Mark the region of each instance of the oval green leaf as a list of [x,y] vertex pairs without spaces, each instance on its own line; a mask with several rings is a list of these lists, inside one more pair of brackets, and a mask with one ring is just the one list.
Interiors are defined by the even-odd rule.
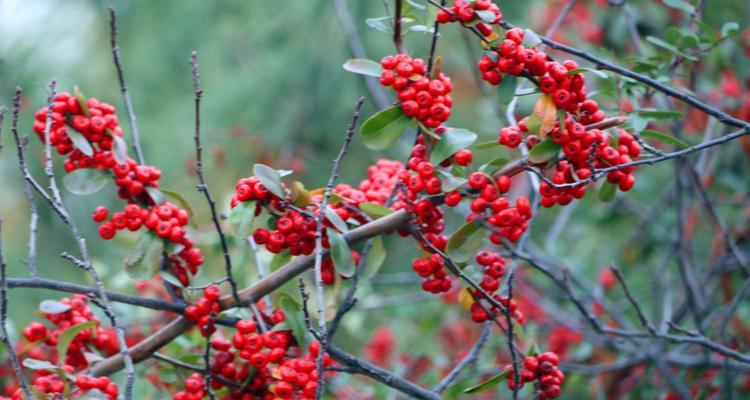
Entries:
[[364,202],[359,204],[359,209],[371,217],[378,218],[386,216],[394,212],[389,208],[379,204],[370,202]]
[[348,71],[359,74],[376,77],[380,77],[383,70],[382,66],[378,63],[372,60],[358,58],[360,59],[351,59],[347,61],[343,64],[343,68]]
[[480,229],[480,225],[474,222],[468,222],[457,230],[450,236],[446,245],[446,254],[452,258],[456,262],[466,262],[476,255],[477,252],[482,245],[484,235],[484,231]]
[[39,306],[40,311],[46,314],[59,314],[70,310],[71,306],[67,304],[64,304],[58,301],[54,300],[43,300]]
[[528,161],[532,163],[542,163],[550,160],[557,155],[561,148],[558,144],[553,141],[552,139],[548,138],[536,144],[529,152]]
[[599,199],[604,202],[609,202],[613,200],[615,196],[616,192],[617,186],[613,184],[608,182],[604,182],[599,191],[598,194]]
[[127,145],[123,138],[112,133],[113,141],[113,148],[112,153],[115,160],[118,164],[125,164],[127,160],[127,156],[128,150]]
[[479,383],[464,390],[464,393],[470,394],[483,392],[493,388],[500,384],[505,377],[510,373],[510,370],[506,370],[490,378]]
[[360,132],[363,143],[368,149],[378,151],[387,149],[400,138],[404,131],[411,124],[411,119],[402,113],[401,105],[396,105],[379,112],[367,119],[360,128]]
[[639,133],[640,137],[647,138],[656,140],[666,144],[670,144],[684,149],[689,147],[689,145],[682,141],[674,137],[660,132],[648,130],[644,130]]
[[502,79],[497,89],[497,97],[498,103],[504,106],[510,103],[514,97],[517,86],[517,78],[515,75],[505,74]]
[[88,321],[72,326],[66,329],[60,334],[56,348],[57,349],[58,359],[61,363],[64,361],[69,347],[74,338],[87,329],[91,329],[91,335],[95,337],[96,331],[96,325],[95,321]]
[[264,164],[256,163],[253,167],[253,173],[258,178],[262,185],[268,189],[273,194],[282,199],[286,198],[281,181],[281,177],[278,171]]
[[162,239],[155,234],[149,231],[144,233],[139,237],[133,250],[129,253],[124,262],[126,271],[132,279],[141,280],[145,280],[149,279],[155,275],[159,267],[162,255],[163,245]]
[[433,148],[430,154],[430,161],[436,165],[449,158],[458,151],[467,148],[477,140],[477,134],[466,129],[454,128],[447,128],[440,139]]
[[240,239],[244,239],[249,235],[255,215],[256,204],[253,200],[252,202],[242,202],[232,209],[229,214],[227,220],[230,230],[235,238]]
[[355,270],[355,266],[351,251],[346,240],[342,234],[328,229],[328,236],[330,244],[331,257],[333,261],[336,271],[341,275],[347,278],[353,276]]
[[104,187],[110,178],[106,171],[94,168],[82,168],[73,171],[64,176],[63,182],[64,186],[71,192],[78,195],[86,195],[94,193],[98,191]]
[[88,140],[84,135],[74,129],[68,129],[67,133],[74,145],[74,147],[81,151],[84,154],[89,157],[93,156],[94,152],[93,148]]
[[368,252],[365,267],[363,274],[366,279],[375,276],[384,263],[386,256],[386,252],[383,241],[381,236],[372,237],[372,244]]

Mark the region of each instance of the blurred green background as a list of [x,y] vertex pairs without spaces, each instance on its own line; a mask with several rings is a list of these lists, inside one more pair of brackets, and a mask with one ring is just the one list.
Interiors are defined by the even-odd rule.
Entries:
[[[357,98],[366,96],[363,119],[377,111],[361,78],[340,68],[352,55],[332,1],[113,1],[118,14],[119,41],[125,75],[132,99],[147,163],[163,169],[162,187],[181,192],[192,204],[198,224],[194,236],[207,254],[203,282],[224,273],[205,201],[195,188],[193,128],[193,92],[189,61],[190,51],[197,50],[204,92],[202,114],[207,182],[224,211],[236,180],[249,175],[255,162],[295,171],[295,178],[310,188],[323,187]],[[21,134],[29,134],[34,111],[45,104],[47,84],[55,77],[59,90],[70,90],[77,84],[87,95],[116,105],[127,141],[131,138],[110,49],[108,1],[0,0],[0,104],[10,105],[15,85],[24,88]],[[561,209],[541,210],[532,227],[532,239],[539,247],[547,247],[560,261],[594,279],[599,268],[614,262],[627,271],[647,269],[659,262],[671,240],[658,230],[644,232],[643,243],[629,239],[638,222],[621,200],[606,204],[598,201],[593,191],[569,213],[567,229],[556,244],[543,241]],[[488,97],[477,89],[475,63],[482,51],[473,37],[464,37],[457,26],[443,26],[437,53],[443,57],[443,69],[455,82],[452,124],[479,132],[481,141],[494,140],[504,121],[491,87],[481,84]],[[414,305],[355,311],[339,340],[354,349],[368,338],[372,328],[383,321],[398,333],[398,347],[418,354],[435,352],[437,341],[422,341],[425,334],[449,321],[468,319],[459,307],[415,300]],[[3,245],[11,276],[24,276],[29,214],[9,125],[9,113],[2,127],[3,148],[0,159],[0,212],[3,218]],[[580,1],[586,11],[561,28],[557,37],[602,55],[621,58],[633,51],[622,9],[594,1]],[[96,206],[119,204],[111,185],[96,194],[83,197],[64,192],[65,201],[87,239],[98,267],[106,274],[111,289],[131,293],[134,289],[121,264],[137,235],[119,235],[112,246],[99,239],[89,216]],[[38,265],[44,277],[77,282],[89,282],[80,271],[60,257],[60,252],[76,248],[66,228],[37,198],[40,214]],[[389,36],[367,25],[364,19],[388,15],[382,1],[345,0],[369,58],[376,60],[395,51]],[[741,45],[732,40],[707,55],[697,90],[704,96],[717,86],[723,69],[730,66],[742,81],[748,74],[748,62]],[[507,20],[543,33],[559,11],[562,1],[499,1]],[[645,210],[663,206],[651,202],[672,179],[671,164],[664,164],[639,171],[637,187],[628,195],[628,203]],[[385,154],[370,152],[356,139],[342,169],[341,181],[356,184],[365,176],[366,167],[382,156],[405,160],[412,136]],[[655,1],[631,1],[640,35],[661,36],[675,20],[674,11]],[[716,191],[744,195],[748,189],[742,152],[728,145],[715,165],[722,170]],[[717,29],[730,20],[746,28],[750,4],[744,0],[722,0],[706,10],[705,23]],[[15,289],[11,297],[11,323],[20,326],[28,322],[41,299],[59,297],[47,291]],[[411,273],[409,260],[418,254],[413,244],[388,237],[388,258],[380,274]],[[391,296],[414,296],[418,285],[365,285],[361,296],[387,300]],[[236,270],[244,286],[255,280],[247,246],[233,242]],[[412,31],[405,39],[411,55],[426,58],[430,34]],[[714,237],[710,226],[698,224],[693,254],[704,258]],[[618,98],[606,95],[608,82],[589,77],[589,86],[602,92],[602,102],[617,115]],[[32,137],[29,153],[34,174],[41,180],[42,145]],[[739,206],[726,201],[718,211],[733,224],[747,224],[739,215]],[[674,213],[656,213],[654,223],[668,227],[674,223]],[[485,161],[507,152],[498,148],[474,154]],[[517,116],[529,113],[533,99],[522,99]],[[648,289],[637,285],[648,277],[634,277],[634,288],[640,295]],[[461,221],[451,216],[448,233]],[[722,99],[719,106],[732,106],[731,99]],[[504,344],[495,339],[493,346],[500,349]],[[646,50],[653,54],[660,49],[650,46]],[[427,20],[432,15],[416,10]]]

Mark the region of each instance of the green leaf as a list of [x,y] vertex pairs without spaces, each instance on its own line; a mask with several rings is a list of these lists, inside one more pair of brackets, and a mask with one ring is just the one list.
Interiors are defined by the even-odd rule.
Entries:
[[382,236],[376,236],[372,238],[372,244],[368,252],[365,267],[363,274],[366,279],[375,276],[384,263],[386,256],[386,251],[384,246]]
[[641,110],[635,110],[630,113],[636,113],[642,117],[660,120],[669,119],[676,119],[684,117],[682,112],[676,111],[670,111],[656,110],[645,109]]
[[77,98],[79,106],[86,117],[90,117],[90,115],[88,107],[87,99],[83,92],[82,92],[78,86],[74,86],[73,95]]
[[64,304],[58,301],[54,300],[43,300],[39,306],[40,311],[46,314],[59,314],[67,311],[71,309],[71,306],[68,304]]
[[358,74],[366,75],[376,77],[380,77],[383,70],[382,66],[378,63],[372,60],[366,59],[350,59],[343,64],[343,68],[348,71]]
[[94,151],[90,143],[83,134],[74,129],[68,129],[67,133],[73,143],[75,147],[88,157],[93,157]]
[[528,161],[532,163],[542,163],[547,161],[555,157],[558,153],[561,147],[550,138],[548,138],[536,144],[529,152]]
[[514,97],[517,86],[517,78],[515,75],[505,74],[502,79],[497,89],[497,96],[498,102],[502,105],[506,105],[510,103]]
[[78,195],[86,195],[94,193],[102,189],[110,179],[110,175],[104,170],[93,168],[82,168],[73,171],[65,175],[63,182],[64,186],[71,192]]
[[352,276],[355,271],[355,265],[351,253],[351,251],[346,240],[343,235],[338,232],[327,230],[330,246],[331,255],[336,271],[341,275],[348,278]]
[[154,202],[154,203],[158,205],[162,204],[166,201],[162,192],[159,188],[149,186],[145,188],[145,189],[148,194]]
[[367,25],[377,30],[391,35],[393,34],[393,30],[391,22],[393,18],[389,16],[384,17],[374,18],[369,18],[365,21]]
[[442,181],[442,188],[443,192],[450,192],[457,189],[467,183],[467,179],[462,177],[458,177],[447,172],[438,170],[444,178]]
[[279,298],[279,306],[284,312],[286,324],[291,330],[300,348],[306,348],[306,331],[304,323],[300,304],[293,298],[289,295],[284,293]]
[[436,165],[449,158],[458,151],[467,147],[474,143],[479,135],[466,129],[454,128],[447,128],[440,139],[433,148],[430,154],[430,161],[435,165]]
[[54,371],[59,368],[53,364],[47,361],[40,360],[29,358],[22,360],[22,365],[27,368],[34,370],[49,370]]
[[487,23],[494,23],[495,19],[495,14],[492,12],[487,10],[483,10],[481,11],[477,11],[475,12],[476,16],[484,22]]
[[496,140],[491,140],[493,141],[489,141],[475,144],[471,147],[474,149],[479,150],[489,149],[500,146],[499,142]]
[[614,199],[616,192],[617,186],[613,184],[608,182],[604,182],[599,191],[598,195],[599,199],[603,202],[609,202]]
[[738,23],[734,22],[727,22],[722,26],[721,31],[721,38],[725,38],[736,35],[739,31],[739,27]]
[[472,221],[464,224],[450,236],[446,245],[446,254],[452,258],[456,262],[466,262],[476,255],[477,252],[482,245],[484,235],[484,231],[480,229],[480,225]]
[[253,221],[255,217],[256,203],[253,201],[249,202],[241,202],[231,210],[227,218],[230,230],[235,238],[240,239],[245,239],[250,233]]
[[502,157],[498,157],[479,167],[479,171],[482,172],[486,172],[488,168],[498,169],[507,164],[509,160],[506,158]]
[[126,271],[132,279],[141,280],[147,280],[154,276],[159,266],[163,248],[163,240],[153,232],[149,231],[143,233],[138,239],[134,248],[127,256],[124,262]]
[[368,149],[378,151],[387,149],[399,139],[404,131],[411,124],[411,119],[402,113],[401,105],[396,105],[379,112],[367,119],[360,127],[360,132],[363,143]]
[[534,47],[541,43],[542,43],[542,41],[540,37],[536,33],[529,29],[525,29],[524,34],[523,44],[527,47]]
[[608,79],[608,75],[603,71],[589,68],[578,68],[572,70],[568,72],[568,76],[572,76],[577,74],[580,73],[584,73],[589,72],[594,74],[603,79]]
[[159,275],[164,281],[169,283],[174,286],[180,288],[184,288],[184,286],[180,281],[180,280],[170,273],[165,271],[160,271]]
[[324,213],[326,218],[335,228],[341,232],[347,232],[348,228],[346,223],[331,207],[327,207]]
[[164,189],[159,189],[165,196],[169,197],[176,202],[179,206],[187,211],[189,217],[192,218],[193,214],[193,210],[191,205],[189,201],[180,193],[176,191],[172,190]]
[[510,369],[502,372],[492,377],[466,389],[462,392],[469,394],[478,393],[486,391],[495,387],[509,374],[511,370]]
[[526,124],[527,131],[536,134],[541,128],[541,121],[540,119],[537,115],[533,114],[528,117]]
[[674,137],[660,132],[648,130],[644,130],[639,133],[640,136],[644,138],[648,138],[660,141],[660,142],[677,146],[681,148],[687,148],[690,146],[682,141]]
[[649,42],[655,45],[655,46],[663,48],[675,54],[679,54],[683,57],[693,61],[697,61],[697,58],[691,55],[685,53],[681,51],[675,46],[661,39],[657,38],[653,36],[647,36],[646,39]]
[[64,362],[69,347],[72,341],[81,333],[87,329],[90,329],[92,337],[96,335],[96,321],[87,321],[70,327],[66,329],[60,334],[56,348],[57,349],[58,359],[60,363]]
[[126,163],[127,159],[128,149],[127,145],[123,138],[112,133],[113,140],[113,144],[112,153],[114,158],[117,163],[121,165]]
[[271,271],[274,271],[287,264],[291,260],[292,256],[287,249],[279,253],[274,255],[271,260],[270,267]]
[[369,216],[373,218],[378,218],[386,216],[394,212],[393,210],[385,206],[376,203],[368,202],[363,202],[359,204],[359,209]]
[[282,186],[281,177],[278,171],[264,164],[256,163],[253,167],[253,173],[258,178],[262,185],[268,189],[273,194],[282,199],[285,199],[285,193]]
[[688,3],[683,0],[663,0],[664,4],[668,6],[686,12],[684,13],[693,14],[695,11],[695,7]]

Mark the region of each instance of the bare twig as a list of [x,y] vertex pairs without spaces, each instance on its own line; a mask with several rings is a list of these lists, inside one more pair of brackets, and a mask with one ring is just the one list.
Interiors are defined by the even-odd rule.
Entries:
[[114,63],[116,68],[121,91],[123,96],[126,109],[133,139],[133,144],[132,146],[139,164],[145,164],[144,158],[140,142],[137,126],[137,120],[125,81],[123,70],[120,57],[120,49],[117,41],[116,14],[113,6],[109,6],[110,18],[110,40],[113,56]]
[[219,236],[222,248],[225,266],[225,271],[232,290],[232,294],[239,303],[238,286],[232,275],[232,264],[225,235],[221,227],[215,205],[215,202],[210,193],[203,174],[202,149],[200,134],[200,108],[203,91],[200,81],[200,73],[199,66],[197,62],[197,54],[194,50],[191,55],[190,61],[192,68],[194,86],[195,102],[195,132],[194,137],[196,148],[196,171],[199,181],[198,190],[204,194],[210,210],[215,229]]
[[[322,275],[322,265],[324,250],[322,241],[323,237],[323,229],[325,213],[329,203],[334,183],[338,178],[341,161],[348,151],[349,146],[353,137],[361,108],[364,102],[363,96],[356,103],[354,112],[349,123],[344,141],[338,155],[334,161],[332,171],[325,189],[322,200],[318,207],[319,211],[315,218],[316,226],[315,265],[314,269],[316,290],[318,306],[318,335],[321,346],[321,350],[317,356],[318,384],[316,394],[316,400],[322,396],[324,383],[323,356],[327,345],[327,341],[325,311],[325,304]],[[396,7],[400,8],[400,1]]]
[[[3,248],[2,231],[3,220],[0,216],[0,339],[9,355],[11,365],[26,398],[33,399],[31,393],[17,354],[9,337],[6,325],[7,324],[8,306],[9,301],[8,298],[7,266],[4,256]],[[18,112],[14,107],[14,127],[16,123]]]
[[431,390],[437,393],[441,393],[447,389],[461,374],[466,367],[476,362],[483,347],[487,341],[493,324],[486,322],[479,337],[472,347],[469,351],[440,382],[440,383]]

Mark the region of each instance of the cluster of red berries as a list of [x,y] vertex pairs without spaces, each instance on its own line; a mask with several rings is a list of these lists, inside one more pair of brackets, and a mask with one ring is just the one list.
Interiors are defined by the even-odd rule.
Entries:
[[[483,277],[480,283],[480,287],[502,305],[508,308],[512,317],[521,324],[525,323],[525,318],[522,312],[518,310],[516,302],[508,297],[504,297],[494,293],[499,290],[502,276],[505,274],[505,259],[497,253],[487,250],[483,250],[476,255],[475,259],[482,268]],[[475,301],[471,305],[470,309],[471,313],[471,317],[474,322],[481,323],[486,321],[491,318],[483,307]],[[492,306],[489,310],[497,315],[501,315],[500,310],[496,307]],[[477,298],[482,298],[481,294],[477,293]]]
[[397,97],[401,104],[401,108],[406,116],[416,118],[429,128],[436,128],[449,118],[453,101],[450,95],[452,88],[452,81],[442,73],[435,79],[424,76],[427,72],[424,60],[417,58],[413,58],[405,54],[384,57],[380,63],[384,70],[381,74],[380,83],[385,86],[392,87],[397,91]]
[[111,381],[108,377],[94,377],[86,375],[79,375],[76,379],[75,383],[82,393],[91,390],[97,390],[104,394],[108,400],[114,400],[118,398],[119,393],[119,389],[116,383]]
[[78,370],[86,367],[88,363],[83,353],[94,348],[103,354],[110,355],[116,353],[119,347],[114,330],[101,327],[99,322],[88,305],[88,300],[85,295],[76,294],[69,298],[63,298],[58,302],[70,308],[65,311],[55,314],[48,313],[44,316],[55,325],[54,329],[49,329],[39,322],[32,322],[24,331],[25,338],[31,342],[35,342],[44,339],[44,344],[51,347],[57,346],[59,337],[63,331],[73,326],[90,321],[95,321],[96,329],[86,329],[77,334],[70,343],[66,357],[63,364],[69,365]]
[[[263,333],[259,332],[257,324],[249,320],[239,320],[236,325],[236,331],[229,340],[219,338],[211,340],[211,348],[215,350],[211,371],[214,376],[224,378],[211,380],[212,389],[216,390],[226,387],[229,391],[225,399],[313,399],[317,390],[318,378],[316,359],[320,350],[320,344],[315,340],[308,345],[308,353],[302,356],[289,330],[270,330]],[[173,400],[201,400],[207,392],[202,374],[195,373],[185,381],[185,390],[174,394]],[[267,326],[271,327],[285,320],[283,313],[279,309],[271,319],[266,319]],[[324,366],[331,366],[334,362],[324,354]],[[225,381],[243,383],[243,385],[227,385]]]
[[[78,375],[73,383],[78,390],[75,395],[79,396],[91,390],[97,390],[109,400],[116,400],[119,394],[119,389],[116,383],[111,381],[108,377],[93,377],[86,375]],[[35,389],[51,398],[61,398],[66,388],[66,383],[60,375],[54,371],[42,370],[37,370],[31,383]],[[0,400],[20,400],[24,399],[22,389],[17,389],[10,398],[0,397]],[[71,367],[67,365],[61,368],[68,374],[72,374],[76,371]]]
[[[69,172],[78,168],[110,168],[114,159],[111,153],[113,146],[113,135],[122,136],[122,132],[115,111],[115,107],[109,104],[101,102],[93,98],[86,101],[87,112],[82,109],[78,98],[66,92],[56,94],[52,105],[51,126],[49,133],[50,143],[60,155],[70,155],[71,157],[65,164],[65,168]],[[75,145],[69,134],[68,127],[72,128],[84,136],[95,147],[93,156],[84,155]],[[47,106],[36,111],[33,129],[43,142],[48,110]],[[100,151],[105,152],[104,156],[95,157]]]
[[[260,245],[265,245],[266,249],[272,253],[277,254],[287,249],[293,255],[306,255],[310,254],[315,250],[316,238],[316,222],[314,218],[303,214],[295,210],[288,210],[279,218],[275,222],[275,229],[271,231],[264,228],[258,228],[253,233],[254,240]],[[324,248],[329,248],[328,236],[324,232],[322,243]]]
[[[551,133],[552,140],[561,146],[566,158],[557,162],[551,182],[556,185],[573,183],[590,178],[592,173],[591,166],[602,168],[630,163],[636,157],[640,154],[641,147],[630,134],[623,130],[620,131],[617,148],[610,146],[610,135],[598,129],[587,130],[579,123],[566,121],[564,132],[559,127],[555,127]],[[556,188],[546,182],[541,182],[539,187],[542,197],[541,204],[545,207],[550,207],[555,204],[566,205],[574,199],[581,199],[585,194],[587,186],[582,185],[565,188]],[[634,167],[627,167],[622,169],[609,172],[607,176],[608,182],[617,185],[620,190],[624,192],[630,190],[635,183]]]
[[[107,208],[99,207],[93,214],[94,221],[101,222],[99,233],[104,240],[112,239],[118,230],[126,229],[134,231],[143,226],[153,231],[160,237],[183,246],[179,254],[169,256],[172,272],[186,286],[189,282],[189,273],[194,275],[203,263],[203,254],[185,235],[185,226],[188,222],[188,212],[169,202],[158,204],[146,188],[158,188],[161,171],[155,167],[140,164],[126,156],[121,164],[116,160],[117,142],[123,147],[120,151],[126,151],[115,107],[94,98],[85,100],[85,105],[81,104],[82,99],[64,91],[55,95],[51,116],[50,142],[61,155],[68,155],[64,167],[68,173],[81,168],[95,168],[109,171],[112,175],[120,197],[128,202],[124,210],[113,214],[110,221],[105,221],[109,215]],[[48,108],[42,107],[35,115],[34,129],[43,141]],[[90,147],[92,154],[87,155],[79,147],[82,142],[72,140],[70,135],[81,135]]]
[[473,25],[485,36],[489,37],[493,32],[491,24],[497,24],[502,18],[502,14],[497,5],[490,0],[477,0],[473,1],[461,0],[455,0],[453,7],[439,10],[437,14],[437,21],[440,23],[448,23],[460,21],[463,24],[469,26]]
[[161,238],[182,246],[177,254],[172,254],[168,256],[172,272],[184,286],[189,284],[189,274],[195,275],[199,266],[203,265],[204,259],[202,252],[186,235],[185,227],[189,221],[189,215],[186,210],[168,201],[161,204],[146,208],[133,203],[127,205],[123,211],[113,213],[110,220],[106,221],[109,216],[108,208],[102,206],[98,207],[91,216],[95,222],[100,222],[99,234],[104,240],[109,240],[116,236],[117,231],[127,229],[131,231],[135,231],[143,227],[154,232]]
[[495,244],[501,244],[503,237],[515,243],[526,230],[528,226],[527,222],[532,216],[531,204],[526,196],[520,196],[516,199],[515,206],[511,206],[507,198],[502,196],[509,191],[511,182],[509,177],[502,175],[495,178],[481,172],[473,172],[468,179],[468,185],[473,189],[479,191],[479,196],[472,200],[470,207],[472,214],[467,216],[467,222],[477,219],[485,219],[488,223],[497,228],[490,236],[490,240]]
[[352,200],[360,197],[355,193],[360,192],[364,193],[365,201],[376,203],[381,205],[385,205],[391,196],[394,188],[401,179],[401,174],[405,169],[404,165],[399,161],[384,159],[380,159],[374,164],[367,168],[367,178],[361,181],[357,189],[352,189],[349,192],[345,191],[336,192]]
[[[541,400],[558,398],[561,393],[561,386],[565,379],[564,375],[557,367],[559,363],[559,358],[557,354],[553,352],[547,352],[534,356],[527,356],[524,360],[524,367],[520,374],[519,384],[522,388],[526,382],[537,382],[539,390],[538,397]],[[514,389],[515,383],[513,371],[508,374],[508,385],[510,389]]]
[[443,259],[437,253],[430,256],[413,260],[412,265],[413,270],[421,277],[426,279],[422,283],[422,289],[427,292],[435,294],[443,293],[449,291],[452,286],[451,280],[447,275],[445,271],[445,264]]
[[203,291],[203,296],[193,305],[186,307],[185,312],[185,316],[189,319],[197,323],[201,331],[201,334],[205,337],[211,336],[216,330],[215,323],[215,319],[220,311],[220,307],[218,301],[221,296],[221,291],[217,284],[207,286]]
[[[24,337],[30,344],[30,350],[26,356],[35,359],[48,360],[53,363],[58,363],[66,374],[72,375],[87,368],[89,364],[84,354],[88,352],[96,351],[106,357],[115,354],[119,348],[116,334],[113,329],[101,327],[99,319],[95,317],[91,309],[88,305],[88,299],[85,295],[76,294],[69,298],[63,298],[58,302],[67,310],[57,313],[44,313],[45,318],[54,324],[54,328],[49,328],[44,324],[38,321],[32,322],[22,330]],[[40,392],[51,395],[63,393],[67,384],[58,373],[38,368],[34,372],[31,383]],[[81,392],[96,388],[109,399],[117,399],[118,389],[116,384],[107,378],[96,378],[80,375],[75,382]],[[55,349],[63,332],[72,327],[92,320],[96,326],[79,331],[70,342],[64,360],[59,360]],[[0,396],[2,400],[7,399],[18,400],[23,399],[23,390],[15,385],[7,398]],[[37,345],[40,342],[45,346]]]

